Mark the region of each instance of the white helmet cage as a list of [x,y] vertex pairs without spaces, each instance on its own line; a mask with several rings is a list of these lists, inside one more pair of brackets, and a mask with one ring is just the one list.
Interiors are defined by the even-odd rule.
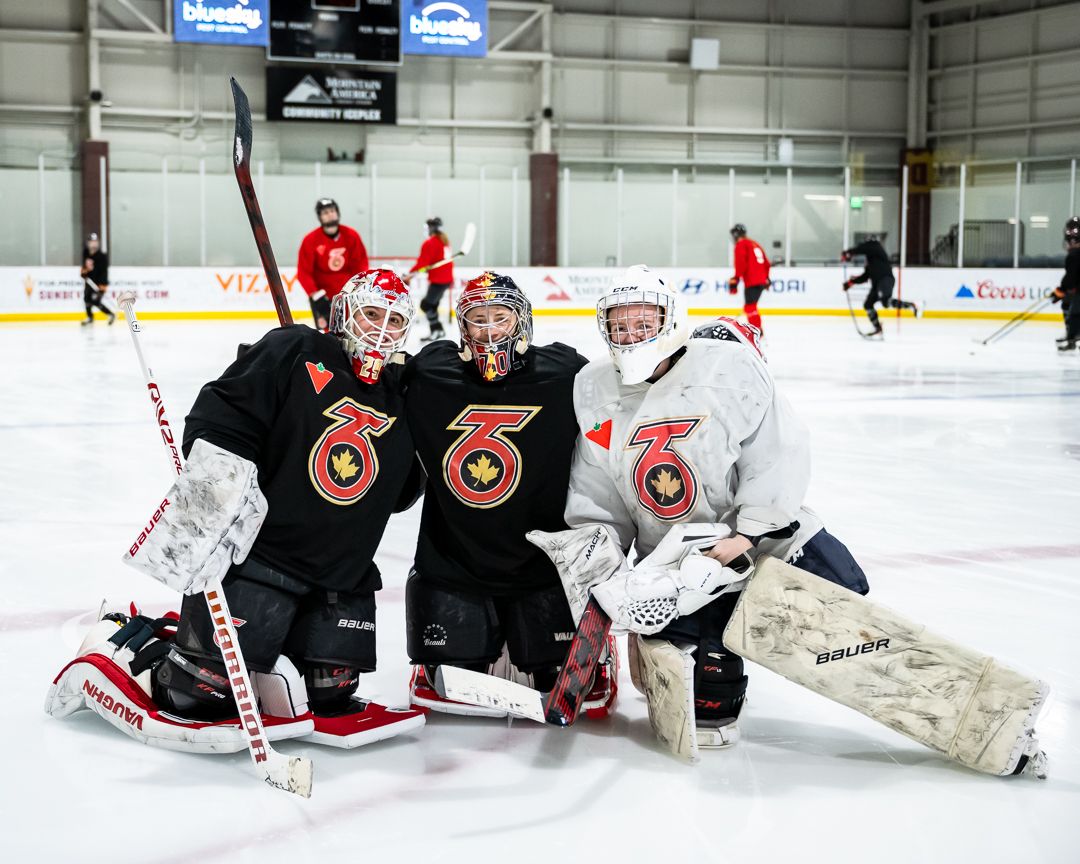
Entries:
[[[356,360],[371,352],[379,353],[385,357],[404,348],[414,313],[412,300],[408,290],[393,271],[380,269],[364,271],[353,276],[332,300],[328,331],[339,338],[347,354]],[[364,315],[364,310],[372,307],[386,311],[378,325],[365,329],[357,320]],[[405,324],[399,329],[391,327],[391,317],[394,312],[401,315]]]
[[[647,380],[663,360],[677,352],[690,338],[688,314],[669,279],[643,265],[634,265],[613,280],[608,292],[597,302],[597,325],[624,384],[636,384]],[[651,332],[639,321],[635,326],[630,323],[631,306],[652,305],[660,310],[657,332]],[[621,341],[612,336],[621,332],[625,338]]]

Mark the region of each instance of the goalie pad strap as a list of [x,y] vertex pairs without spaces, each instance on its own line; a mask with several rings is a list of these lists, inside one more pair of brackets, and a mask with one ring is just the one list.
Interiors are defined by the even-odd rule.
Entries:
[[888,609],[804,571],[768,557],[761,558],[723,635],[727,648],[821,695],[854,709],[900,733],[978,771],[1001,775],[1012,774],[1025,753],[1038,752],[1032,727],[1049,691],[1047,685],[999,664],[993,658],[947,640]]

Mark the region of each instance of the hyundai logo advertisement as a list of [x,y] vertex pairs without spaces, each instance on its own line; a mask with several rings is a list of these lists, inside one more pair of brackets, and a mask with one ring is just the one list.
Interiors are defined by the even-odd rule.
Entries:
[[426,0],[402,0],[402,49],[404,54],[473,57],[484,57],[487,53],[487,37],[488,25],[487,0],[437,0],[433,3]]

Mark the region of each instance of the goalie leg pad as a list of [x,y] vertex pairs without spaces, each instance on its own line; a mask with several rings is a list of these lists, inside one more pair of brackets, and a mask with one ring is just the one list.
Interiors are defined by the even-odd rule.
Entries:
[[[375,671],[376,666],[376,600],[373,592],[353,593],[326,590],[319,587],[300,598],[296,616],[289,630],[284,650],[300,667],[307,668],[313,665],[350,667],[355,673]],[[314,710],[317,699],[312,680],[307,681]]]
[[745,589],[724,634],[724,644],[733,651],[817,693],[852,708],[902,734],[976,770],[1005,776],[1025,767],[1036,775],[1045,774],[1045,759],[1034,737],[1034,723],[1048,695],[1048,685],[1003,666],[991,657],[952,642],[886,608],[801,570],[766,556],[759,559],[754,575]]
[[[83,709],[92,710],[123,733],[145,744],[174,750],[198,753],[231,753],[245,750],[248,742],[237,718],[214,722],[184,719],[162,710],[151,697],[151,668],[140,669],[146,654],[153,651],[157,641],[145,642],[137,655],[126,640],[118,644],[115,638],[126,625],[125,616],[110,616],[93,627],[81,647],[78,656],[57,675],[46,697],[45,709],[52,717],[61,718]],[[263,721],[268,739],[274,741],[301,736],[311,731],[313,722],[310,716],[294,718],[264,716]]]
[[693,700],[693,687],[695,663],[693,655],[694,646],[686,643],[673,643],[664,639],[646,638],[632,632],[627,638],[637,641],[636,651],[640,664],[640,676],[646,697],[650,724],[659,741],[673,754],[693,762],[698,760],[698,747]]

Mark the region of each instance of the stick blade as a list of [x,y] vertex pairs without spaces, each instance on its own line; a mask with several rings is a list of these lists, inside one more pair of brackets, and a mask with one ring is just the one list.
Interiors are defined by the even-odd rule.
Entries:
[[521,684],[470,670],[445,665],[437,668],[433,684],[437,692],[444,698],[473,705],[504,711],[513,716],[544,724],[544,695],[538,691]]
[[313,763],[307,758],[296,756],[289,757],[271,751],[264,775],[265,782],[274,787],[307,798],[311,796],[313,780]]
[[470,253],[476,238],[476,224],[469,221],[466,225],[462,242],[458,253],[463,256]]
[[250,154],[253,138],[251,114],[249,101],[247,96],[235,77],[230,77],[230,83],[234,102],[235,116],[234,139],[234,170],[242,165],[250,164]]

